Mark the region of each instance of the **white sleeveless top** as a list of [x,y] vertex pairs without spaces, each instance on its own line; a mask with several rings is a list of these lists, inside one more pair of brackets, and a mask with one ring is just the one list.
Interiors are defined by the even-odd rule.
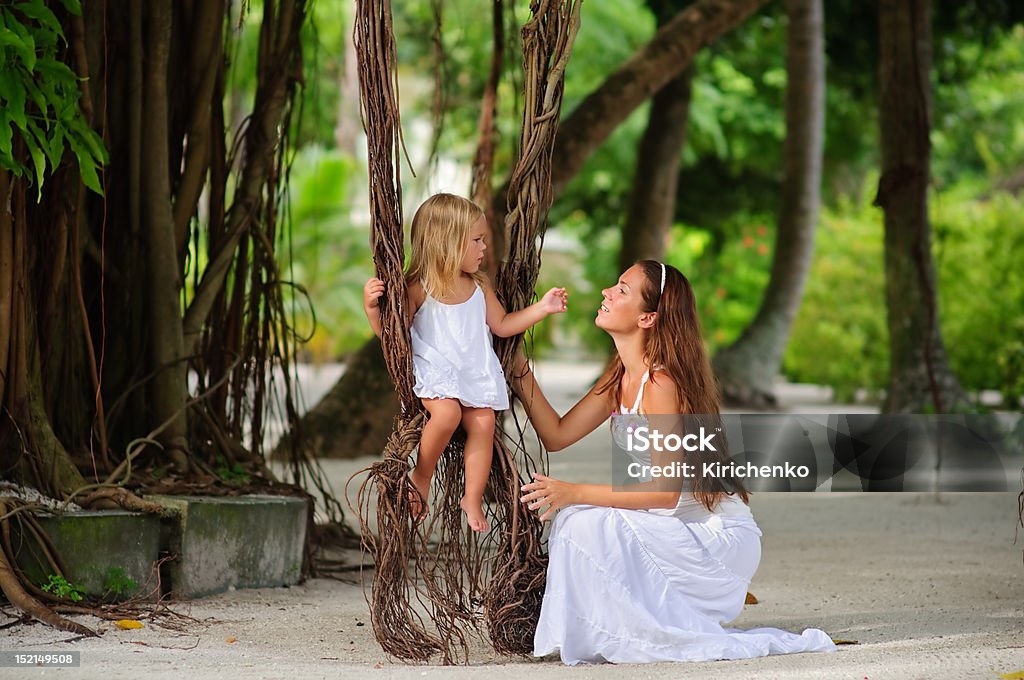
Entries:
[[[738,496],[731,494],[723,496],[713,512],[709,511],[692,493],[684,479],[684,486],[675,508],[652,508],[645,511],[654,514],[671,516],[687,521],[702,521],[712,516],[724,516],[753,518],[749,508]],[[613,414],[611,427],[613,440],[618,451],[624,451],[641,465],[650,465],[650,453],[646,451],[630,451],[626,444],[628,428],[647,424],[647,418],[641,411],[643,392],[650,375],[649,369],[642,377],[640,385],[632,410],[620,403],[618,412]]]
[[502,410],[509,408],[507,388],[500,363],[493,349],[491,333],[486,322],[486,304],[483,292],[478,285],[468,300],[458,304],[445,304],[427,295],[412,321],[411,334],[415,383],[414,392],[419,398],[457,398],[464,406]]

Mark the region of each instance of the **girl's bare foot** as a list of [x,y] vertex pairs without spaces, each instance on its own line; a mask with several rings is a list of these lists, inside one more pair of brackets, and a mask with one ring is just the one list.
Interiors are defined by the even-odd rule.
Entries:
[[489,530],[489,525],[487,521],[482,508],[482,504],[480,499],[474,499],[464,496],[460,502],[460,506],[467,516],[467,522],[471,529],[477,532],[484,532]]
[[413,518],[421,519],[427,515],[427,501],[429,497],[431,479],[421,479],[417,474],[415,468],[409,476],[414,488],[409,495],[410,504]]

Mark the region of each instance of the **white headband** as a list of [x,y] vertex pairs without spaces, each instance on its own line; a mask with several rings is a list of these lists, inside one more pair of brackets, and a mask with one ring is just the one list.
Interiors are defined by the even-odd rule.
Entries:
[[666,275],[666,268],[664,263],[661,263],[661,281],[659,295],[663,294],[665,285]]

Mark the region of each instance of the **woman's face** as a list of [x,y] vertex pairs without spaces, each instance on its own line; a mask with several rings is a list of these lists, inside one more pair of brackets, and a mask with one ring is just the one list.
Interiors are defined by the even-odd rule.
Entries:
[[624,332],[632,330],[638,330],[640,317],[646,313],[642,310],[643,300],[643,286],[647,284],[645,275],[640,265],[634,265],[624,272],[615,284],[602,290],[602,303],[599,308],[595,322],[597,326],[608,332]]

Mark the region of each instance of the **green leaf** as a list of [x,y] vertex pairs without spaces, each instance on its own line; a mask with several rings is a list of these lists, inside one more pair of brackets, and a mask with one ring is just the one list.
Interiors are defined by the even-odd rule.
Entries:
[[6,70],[0,70],[0,96],[7,101],[4,108],[8,118],[16,123],[21,130],[26,130],[25,101],[25,91],[16,71]]
[[62,28],[57,18],[44,4],[41,0],[32,0],[28,2],[15,3],[14,7],[26,16],[39,22],[41,26],[58,35],[63,36]]
[[61,160],[63,154],[63,150],[62,146],[54,148],[53,140],[57,132],[63,130],[61,125],[47,126],[45,133],[34,121],[30,121],[29,128],[39,147],[45,154],[50,163],[51,168],[55,171]]
[[16,32],[5,26],[0,27],[0,48],[12,47],[18,50],[23,48],[23,42]]
[[[22,81],[29,96],[41,112],[47,111],[49,98],[33,79],[30,78]],[[51,95],[55,100],[57,95],[53,93],[52,84],[46,83],[47,92],[51,93]]]
[[82,12],[80,2],[80,0],[60,0],[62,4],[69,13],[76,15],[80,15]]
[[29,29],[19,20],[12,14],[6,11],[7,19],[4,24],[11,29],[22,41],[25,37],[29,35]]
[[85,146],[77,139],[74,134],[69,134],[67,138],[69,144],[78,161],[80,174],[83,182],[87,188],[102,196],[103,192],[96,170],[96,161]]
[[43,150],[32,136],[27,135],[23,137],[26,146],[32,158],[35,170],[37,191],[37,202],[41,201],[41,190],[45,179],[46,161],[45,155]]
[[85,125],[83,121],[78,121],[82,123],[80,133],[82,139],[93,158],[98,162],[102,164],[107,164],[109,157],[101,137],[93,130]]
[[35,40],[28,27],[16,20],[9,20],[7,29],[8,33],[2,38],[0,38],[0,44],[5,44],[13,47],[20,57],[26,68],[30,72],[34,70],[37,58]]
[[22,54],[23,60],[27,69],[31,72],[34,71],[37,61],[35,38],[30,34],[23,37],[22,41],[24,48]]
[[[0,44],[5,44],[10,46],[17,52],[27,71],[32,72],[35,67],[37,59],[34,40],[24,27],[15,22],[13,31],[9,29],[4,29],[3,36],[0,40]],[[19,29],[26,32],[26,35],[19,35]]]
[[63,126],[56,125],[48,144],[48,156],[52,165],[55,167],[59,165],[64,153],[65,132]]
[[48,58],[39,59],[36,66],[36,70],[47,78],[71,84],[77,84],[78,78],[76,74],[64,63],[52,58]]
[[10,122],[6,110],[0,108],[0,152],[6,157],[10,157],[12,152],[12,140],[13,132],[10,126]]

